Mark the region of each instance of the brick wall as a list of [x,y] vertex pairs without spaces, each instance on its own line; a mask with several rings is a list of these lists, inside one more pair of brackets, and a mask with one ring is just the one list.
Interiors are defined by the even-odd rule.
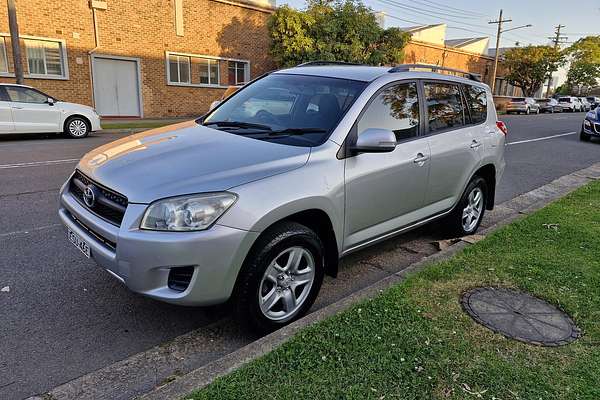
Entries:
[[[403,63],[422,63],[439,65],[464,71],[474,72],[480,74],[483,82],[490,84],[493,68],[494,58],[487,56],[446,47],[422,42],[410,41],[404,50],[405,56]],[[502,66],[499,64],[497,76],[501,76],[503,72]]]
[[[269,39],[266,21],[270,14],[266,11],[212,0],[184,0],[184,36],[177,36],[175,30],[174,0],[107,0],[107,10],[96,10],[100,43],[94,54],[132,57],[140,59],[142,100],[144,117],[191,116],[203,113],[211,102],[220,97],[224,88],[184,87],[167,85],[165,55],[166,51],[248,60],[250,64],[250,78],[256,77],[274,67],[268,53]],[[66,101],[93,105],[93,94],[89,53],[95,46],[92,13],[87,0],[27,0],[16,2],[20,35],[64,40],[66,44],[69,76],[67,80],[39,79],[26,79],[25,83]],[[6,2],[0,2],[0,32],[9,33]],[[10,39],[6,38],[9,71],[13,71]],[[227,70],[225,61],[221,66],[221,79],[226,86]],[[28,71],[24,47],[22,47],[24,70]],[[14,78],[0,77],[0,82],[14,82]]]

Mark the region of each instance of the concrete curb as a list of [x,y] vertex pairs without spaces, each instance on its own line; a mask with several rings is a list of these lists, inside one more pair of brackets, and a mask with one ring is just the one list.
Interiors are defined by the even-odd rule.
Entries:
[[[238,350],[193,371],[147,394],[137,397],[141,400],[171,400],[181,399],[193,391],[207,386],[217,378],[226,375],[249,362],[262,356],[289,340],[301,329],[338,313],[363,300],[371,298],[393,285],[405,280],[408,275],[423,269],[428,265],[437,261],[448,259],[472,243],[461,240],[441,251],[425,258],[396,273],[381,280],[368,287],[332,304],[310,314],[305,317]],[[493,225],[483,230],[481,234],[486,235],[510,223],[538,210],[591,181],[600,179],[600,162],[587,168],[559,178],[548,184],[517,197],[500,205],[511,210],[505,218]]]
[[[300,329],[340,312],[361,301],[375,296],[387,288],[404,280],[408,274],[421,270],[433,262],[449,258],[469,245],[477,241],[480,237],[471,237],[460,240],[439,252],[423,258],[398,272],[393,273],[374,283],[312,313],[290,325],[240,348],[184,375],[177,377],[172,376],[164,381],[171,381],[136,398],[143,400],[181,399],[194,390],[200,389],[220,377],[269,352],[294,336]],[[125,399],[126,387],[148,371],[147,366],[159,359],[169,364],[179,364],[183,362],[178,353],[178,346],[187,346],[193,339],[194,331],[170,341],[63,384],[42,395],[31,397],[27,400],[116,399]],[[480,235],[487,235],[495,230],[539,209],[551,202],[562,197],[590,181],[600,179],[600,162],[589,167],[561,177],[545,185],[496,206],[494,210],[486,215],[485,223],[491,221],[491,225],[480,230]],[[207,327],[212,332],[209,336],[218,341],[220,326],[218,321],[213,328]]]

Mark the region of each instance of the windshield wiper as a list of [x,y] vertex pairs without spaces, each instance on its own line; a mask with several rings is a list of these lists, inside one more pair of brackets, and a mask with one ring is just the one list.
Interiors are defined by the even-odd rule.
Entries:
[[251,123],[238,121],[210,121],[202,125],[206,126],[211,125],[216,125],[219,127],[233,127],[244,128],[257,129],[267,131],[272,131],[271,127],[267,125]]
[[296,135],[301,135],[311,133],[326,133],[327,130],[320,128],[287,128],[285,129],[272,131],[267,135],[272,136],[277,136],[281,135],[285,136]]

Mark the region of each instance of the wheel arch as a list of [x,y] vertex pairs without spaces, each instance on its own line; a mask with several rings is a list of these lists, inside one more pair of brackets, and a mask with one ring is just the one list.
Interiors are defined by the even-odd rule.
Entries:
[[64,119],[63,126],[63,132],[65,132],[67,128],[67,124],[74,118],[78,117],[82,119],[87,123],[89,132],[93,131],[92,130],[92,124],[90,119],[86,116],[82,114],[75,113],[70,115],[69,115]]
[[472,176],[478,176],[482,178],[486,181],[487,188],[486,199],[486,210],[492,210],[494,206],[495,201],[496,183],[496,167],[492,164],[486,164],[479,168]]

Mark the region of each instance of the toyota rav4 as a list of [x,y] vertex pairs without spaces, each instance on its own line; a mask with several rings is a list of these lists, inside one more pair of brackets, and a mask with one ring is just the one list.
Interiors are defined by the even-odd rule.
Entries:
[[96,149],[85,155],[61,190],[59,215],[73,244],[131,290],[161,301],[183,305],[208,305],[232,300],[239,317],[264,332],[291,322],[307,312],[318,295],[325,273],[335,277],[340,257],[440,218],[457,236],[475,233],[486,211],[493,208],[496,187],[504,169],[505,124],[498,121],[490,89],[473,75],[436,67],[433,72],[414,65],[383,67],[328,65],[316,62],[266,74],[252,81],[197,120],[135,134]]

